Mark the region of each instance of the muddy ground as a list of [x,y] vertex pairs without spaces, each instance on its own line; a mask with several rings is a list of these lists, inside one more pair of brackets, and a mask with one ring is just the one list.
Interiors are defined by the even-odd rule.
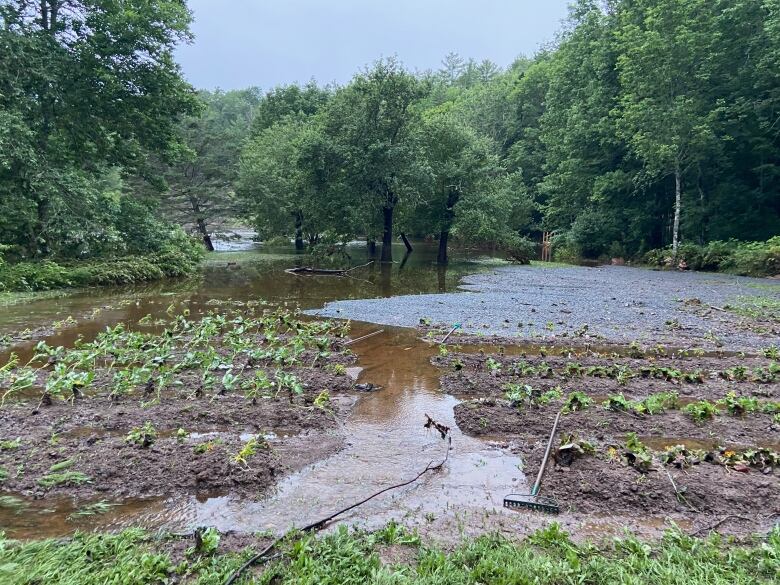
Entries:
[[[199,382],[197,374],[186,372],[157,396],[146,395],[142,388],[115,401],[108,398],[107,376],[98,371],[93,391],[75,400],[55,399],[51,405],[42,405],[36,396],[9,401],[0,410],[0,465],[3,492],[35,498],[70,496],[81,499],[167,496],[174,493],[228,493],[256,498],[287,474],[330,455],[343,446],[342,422],[356,400],[354,381],[341,370],[334,374],[332,366],[350,364],[355,358],[347,353],[335,352],[311,366],[286,367],[284,372],[295,376],[302,384],[301,394],[285,393],[257,398],[254,403],[239,390],[198,394]],[[157,434],[148,446],[128,442],[129,433],[149,423]],[[273,380],[274,369],[261,364],[242,369],[244,380],[262,369]],[[257,441],[252,453],[243,460],[236,457],[251,439]],[[327,401],[314,403],[324,390],[330,395]]]
[[[722,408],[711,420],[697,422],[681,409],[688,403],[702,398],[714,402],[732,391],[738,396],[754,397],[762,404],[775,404],[780,394],[780,375],[764,382],[724,380],[731,373],[766,371],[774,360],[758,357],[609,357],[585,352],[570,356],[540,355],[538,347],[532,356],[524,347],[524,355],[487,355],[450,351],[431,360],[442,369],[442,389],[464,400],[455,407],[456,422],[463,433],[494,440],[523,457],[526,475],[533,479],[539,468],[552,424],[570,392],[580,391],[594,401],[587,408],[563,413],[553,447],[586,441],[584,452],[565,448],[556,453],[544,478],[542,494],[556,498],[565,513],[602,517],[636,518],[666,516],[701,526],[731,515],[729,531],[766,530],[780,515],[780,459],[770,464],[723,464],[725,452],[740,453],[764,447],[777,456],[780,451],[780,421],[772,414],[758,411],[735,417]],[[623,410],[609,410],[600,404],[610,395],[621,393],[629,400],[640,401],[658,392],[676,392],[679,396],[678,406],[649,415]],[[684,372],[702,370],[694,382],[641,377],[642,367]],[[647,470],[630,464],[634,453],[627,446],[628,433],[635,433],[645,446],[652,461]],[[624,381],[571,372],[597,367],[592,373],[616,372],[611,366],[626,366],[637,376]],[[661,462],[666,447],[682,444],[693,454],[679,465]],[[515,383],[537,398],[519,401],[506,394]],[[539,397],[556,388],[562,396],[541,405]]]

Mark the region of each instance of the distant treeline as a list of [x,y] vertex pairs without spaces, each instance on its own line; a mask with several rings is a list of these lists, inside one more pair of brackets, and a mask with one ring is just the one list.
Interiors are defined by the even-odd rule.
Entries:
[[[440,262],[447,262],[447,243],[499,246],[521,261],[534,255],[542,232],[553,232],[553,258],[618,257],[654,260],[665,254],[676,261],[681,245],[705,248],[716,241],[765,241],[780,233],[780,0],[579,0],[555,43],[531,59],[521,58],[506,69],[449,54],[439,70],[413,74],[392,57],[372,64],[345,86],[291,85],[268,90],[195,92],[183,80],[172,55],[175,44],[189,37],[190,15],[180,0],[128,1],[122,7],[84,1],[47,0],[37,3],[10,0],[0,3],[0,235],[7,261],[150,256],[183,242],[173,225],[183,225],[210,246],[210,234],[226,223],[251,221],[263,239],[284,236],[317,254],[334,254],[349,240],[362,236],[388,259],[391,242],[401,233],[440,241]],[[767,243],[767,266],[757,272],[771,273],[778,262]]]

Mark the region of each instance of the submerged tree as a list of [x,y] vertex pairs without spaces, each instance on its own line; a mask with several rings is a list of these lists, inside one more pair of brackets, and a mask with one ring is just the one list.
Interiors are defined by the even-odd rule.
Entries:
[[356,76],[350,85],[338,92],[326,111],[325,132],[332,136],[343,155],[349,184],[355,194],[366,197],[362,203],[369,218],[381,213],[382,239],[381,261],[391,261],[395,209],[399,205],[414,206],[431,179],[431,170],[424,156],[419,123],[419,114],[415,109],[415,103],[426,94],[426,86],[412,74],[404,70],[396,59],[378,61],[372,68]]

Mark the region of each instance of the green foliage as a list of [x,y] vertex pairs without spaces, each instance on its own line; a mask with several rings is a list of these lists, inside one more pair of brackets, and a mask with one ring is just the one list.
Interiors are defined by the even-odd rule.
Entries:
[[150,421],[146,421],[143,426],[134,428],[129,431],[125,439],[128,444],[143,448],[148,448],[157,440],[157,432],[156,430]]
[[130,284],[170,277],[176,277],[191,274],[196,270],[203,257],[202,246],[186,236],[180,230],[174,230],[164,249],[157,253],[146,256],[130,256],[109,260],[94,260],[74,264],[68,263],[61,264],[48,260],[37,262],[23,262],[0,267],[0,290],[19,291],[36,291],[67,287],[80,287],[125,284]]
[[564,403],[563,410],[566,413],[570,413],[587,409],[592,404],[593,400],[581,391],[572,391],[567,397]]
[[683,410],[687,414],[697,423],[702,423],[712,419],[718,412],[716,405],[705,400],[689,403]]
[[72,471],[67,471],[63,472],[52,472],[40,478],[37,482],[38,485],[46,489],[50,489],[62,485],[70,485],[75,486],[90,482],[92,479],[80,472]]
[[[780,273],[780,236],[775,236],[766,241],[743,242],[735,240],[710,242],[704,245],[685,243],[678,248],[677,261],[683,260],[690,270],[722,271],[745,276],[770,276]],[[668,248],[648,251],[644,257],[645,263],[655,266],[663,266],[670,267],[674,265],[672,250]]]
[[753,397],[738,397],[734,391],[730,391],[724,398],[717,401],[717,404],[724,406],[729,413],[735,416],[742,416],[742,415],[754,412],[758,409],[759,405],[758,400]]

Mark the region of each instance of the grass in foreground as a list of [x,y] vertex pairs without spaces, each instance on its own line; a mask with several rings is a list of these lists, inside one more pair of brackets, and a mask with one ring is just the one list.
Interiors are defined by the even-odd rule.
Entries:
[[[598,547],[591,544],[575,545],[555,522],[518,544],[494,534],[468,541],[450,553],[422,543],[419,538],[393,523],[373,534],[341,528],[333,534],[290,539],[281,546],[286,556],[262,568],[248,571],[239,583],[276,584],[339,584],[348,583],[457,585],[534,583],[540,585],[620,583],[624,584],[737,585],[777,583],[780,578],[780,526],[766,537],[742,546],[726,542],[716,535],[707,539],[692,538],[677,530],[669,530],[658,543],[645,543],[629,535]],[[106,583],[136,584],[182,582],[220,585],[252,552],[248,550],[238,553],[220,554],[217,534],[210,534],[199,552],[192,547],[176,562],[165,551],[170,542],[134,528],[118,534],[96,535],[79,534],[65,544],[52,540],[22,543],[0,538],[0,582],[15,585],[39,583],[96,585]],[[389,544],[404,551],[409,564],[384,564],[380,556]]]

